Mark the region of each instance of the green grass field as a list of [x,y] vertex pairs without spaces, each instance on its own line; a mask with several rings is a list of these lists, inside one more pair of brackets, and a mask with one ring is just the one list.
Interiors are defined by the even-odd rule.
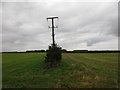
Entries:
[[2,56],[3,60],[2,58],[3,79],[2,82],[3,88],[117,88],[118,86],[117,82],[118,78],[118,53],[63,53],[62,56],[62,61],[61,66],[47,70],[43,69],[44,63],[43,63],[46,53],[3,53]]

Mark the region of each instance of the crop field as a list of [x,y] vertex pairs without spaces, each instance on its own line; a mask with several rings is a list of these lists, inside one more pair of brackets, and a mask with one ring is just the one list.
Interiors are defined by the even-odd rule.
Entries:
[[44,64],[44,59],[46,55],[46,53],[3,53],[2,56],[2,78],[2,87],[5,88],[118,88],[118,82],[117,84],[118,76],[118,53],[63,53],[62,55],[62,59],[61,66],[60,66],[56,68],[49,69],[45,69],[43,68]]

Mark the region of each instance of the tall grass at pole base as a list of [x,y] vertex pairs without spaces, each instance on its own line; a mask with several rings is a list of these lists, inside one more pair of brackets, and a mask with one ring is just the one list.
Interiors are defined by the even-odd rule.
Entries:
[[49,50],[48,48],[47,53],[45,59],[45,68],[47,68],[47,69],[59,66],[61,61],[62,56],[61,51],[61,47],[60,47],[56,44],[53,45],[53,43],[50,47],[49,45]]

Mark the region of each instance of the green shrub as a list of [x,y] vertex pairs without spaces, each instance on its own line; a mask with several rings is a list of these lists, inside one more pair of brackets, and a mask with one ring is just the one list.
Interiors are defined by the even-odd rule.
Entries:
[[60,48],[57,44],[53,45],[53,43],[50,47],[49,45],[49,50],[48,48],[47,53],[45,59],[46,66],[45,67],[49,69],[50,68],[55,67],[60,65],[62,55],[61,52],[61,46]]

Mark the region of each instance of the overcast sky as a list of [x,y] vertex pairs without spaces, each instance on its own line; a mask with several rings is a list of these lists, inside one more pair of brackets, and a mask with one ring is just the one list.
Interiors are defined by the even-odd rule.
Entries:
[[116,2],[66,2],[62,1],[60,2],[9,2],[2,2],[2,39],[3,51],[21,51],[28,50],[43,49],[47,49],[50,44],[52,43],[51,31],[52,30],[48,29],[48,24],[46,18],[50,16],[57,16],[59,17],[58,24],[58,29],[55,30],[55,35],[56,33],[55,39],[56,43],[63,48],[68,50],[79,49],[85,50],[86,49],[90,50],[107,49],[118,49],[118,3]]

